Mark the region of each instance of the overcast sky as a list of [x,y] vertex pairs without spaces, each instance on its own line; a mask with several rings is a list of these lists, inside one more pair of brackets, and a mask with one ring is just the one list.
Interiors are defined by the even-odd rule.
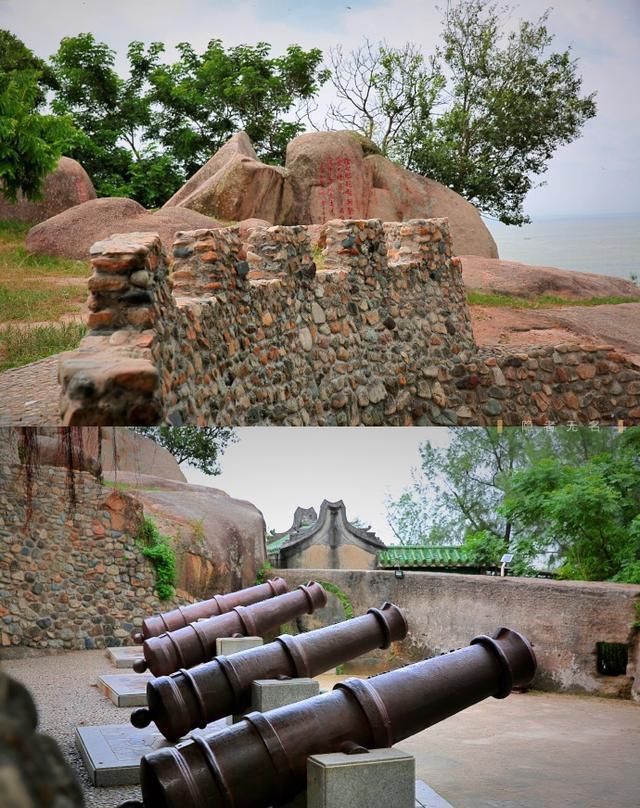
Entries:
[[294,511],[297,506],[314,507],[317,511],[323,499],[344,501],[349,519],[359,518],[371,525],[381,539],[393,542],[393,535],[387,522],[384,503],[387,494],[396,498],[411,481],[411,468],[420,466],[418,447],[427,440],[438,446],[447,446],[450,432],[444,427],[417,428],[332,428],[251,427],[237,429],[239,442],[228,447],[222,459],[222,475],[209,477],[183,464],[182,469],[189,482],[220,488],[235,497],[251,501],[263,512],[268,528],[282,531],[291,526]]
[[[41,57],[51,56],[63,36],[89,31],[123,55],[130,40],[162,41],[171,46],[189,40],[196,49],[203,49],[210,38],[220,38],[227,45],[268,41],[278,53],[291,43],[326,49],[338,43],[349,49],[360,43],[363,36],[400,46],[410,39],[429,53],[438,37],[440,15],[435,3],[422,0],[243,0],[59,0],[0,0],[0,27],[10,29]],[[640,74],[640,0],[556,0],[549,27],[556,35],[555,46],[559,49],[571,44],[580,61],[585,91],[597,91],[599,115],[587,124],[582,139],[558,151],[545,178],[547,186],[531,191],[526,208],[531,215],[632,212],[640,212],[637,189],[640,185],[640,122],[637,81]],[[515,17],[537,18],[550,4],[545,0],[527,0],[517,6]]]

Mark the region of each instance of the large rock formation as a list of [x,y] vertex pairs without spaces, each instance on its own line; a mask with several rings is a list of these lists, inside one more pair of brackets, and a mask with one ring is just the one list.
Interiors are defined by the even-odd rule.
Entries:
[[0,193],[0,219],[25,223],[38,223],[80,204],[96,198],[96,193],[90,178],[79,162],[67,157],[61,157],[56,168],[44,179],[41,201],[30,202],[20,194],[17,203],[11,203]]
[[288,145],[284,169],[264,164],[258,160],[245,132],[237,134],[176,194],[166,203],[165,208],[186,207],[207,215],[235,221],[256,217],[277,224],[323,224],[331,219],[378,218],[387,221],[403,221],[407,219],[448,217],[455,253],[497,258],[497,248],[492,237],[474,206],[441,184],[400,167],[379,153],[375,146],[364,138],[348,132],[318,132],[300,135]]
[[597,297],[616,296],[634,298],[640,297],[640,289],[630,280],[617,277],[551,267],[529,265],[513,261],[484,258],[477,255],[461,255],[463,279],[467,289],[527,298],[533,298],[543,295],[554,295],[576,300]]
[[220,226],[216,220],[184,207],[165,208],[153,214],[132,199],[107,197],[85,202],[48,219],[33,227],[27,235],[26,248],[33,253],[83,260],[88,258],[91,245],[118,232],[153,232],[159,234],[166,251],[170,253],[176,231],[204,228],[215,228]]

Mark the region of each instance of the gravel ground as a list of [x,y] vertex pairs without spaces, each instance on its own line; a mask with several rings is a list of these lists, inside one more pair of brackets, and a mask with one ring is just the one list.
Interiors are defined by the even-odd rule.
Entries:
[[87,805],[99,808],[114,808],[126,799],[140,798],[140,791],[138,787],[95,788],[90,781],[74,742],[75,726],[106,724],[128,723],[131,709],[117,707],[99,692],[95,684],[98,676],[107,673],[124,673],[128,671],[118,670],[106,659],[104,650],[70,652],[59,655],[5,661],[2,665],[8,674],[19,680],[29,688],[36,702],[40,719],[39,730],[55,738],[80,779],[85,795]]
[[[503,700],[488,699],[400,743],[399,748],[416,756],[416,775],[457,808],[614,808],[637,808],[640,791],[640,770],[637,751],[640,747],[640,705],[621,700],[533,692],[513,695]],[[101,695],[94,684],[99,674],[117,672],[101,651],[82,651],[3,662],[4,669],[29,687],[39,708],[41,730],[56,738],[81,780],[88,806],[113,808],[126,799],[139,798],[138,787],[94,788],[89,782],[72,737],[77,725],[128,723],[130,709],[115,707],[110,700]],[[330,689],[342,677],[319,676],[321,689]]]

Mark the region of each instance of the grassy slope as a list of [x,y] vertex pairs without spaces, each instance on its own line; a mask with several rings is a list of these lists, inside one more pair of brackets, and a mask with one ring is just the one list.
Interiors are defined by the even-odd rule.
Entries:
[[[24,245],[24,240],[30,226],[11,222],[0,222],[0,371],[32,362],[63,350],[68,350],[76,346],[84,333],[84,325],[76,321],[87,294],[86,286],[76,279],[86,279],[89,274],[87,263],[29,254]],[[76,315],[75,322],[56,322],[67,315]]]

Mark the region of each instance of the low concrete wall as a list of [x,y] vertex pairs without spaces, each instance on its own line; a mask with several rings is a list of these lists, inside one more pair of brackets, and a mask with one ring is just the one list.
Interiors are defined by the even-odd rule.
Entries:
[[[406,640],[397,645],[392,656],[386,651],[386,663],[412,661],[437,655],[465,645],[477,634],[490,633],[503,624],[521,632],[533,643],[539,666],[534,686],[539,689],[588,693],[640,699],[640,633],[634,624],[638,617],[635,606],[640,599],[640,586],[634,585],[438,573],[405,572],[403,579],[397,579],[392,571],[316,570],[274,570],[292,586],[311,580],[327,581],[342,590],[349,599],[357,616],[387,600],[401,607],[407,616],[410,632]],[[630,648],[627,675],[605,676],[598,673],[596,642],[626,643]],[[316,616],[316,621],[332,622],[345,618],[336,596],[331,594],[329,608]]]

